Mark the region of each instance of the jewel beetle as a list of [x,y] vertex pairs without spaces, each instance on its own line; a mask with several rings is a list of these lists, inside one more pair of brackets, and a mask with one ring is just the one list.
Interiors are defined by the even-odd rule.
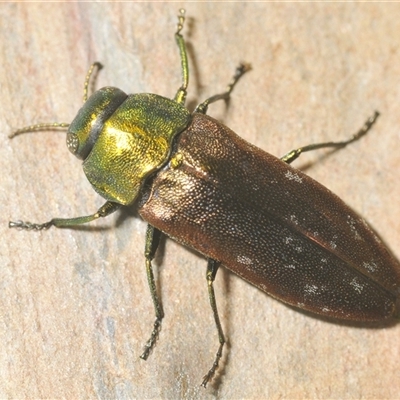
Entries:
[[400,316],[400,265],[365,221],[329,190],[291,165],[302,153],[323,148],[341,148],[359,139],[371,129],[379,114],[375,113],[356,134],[346,141],[312,144],[291,151],[281,158],[277,158],[246,142],[227,127],[207,115],[208,105],[220,100],[228,100],[237,81],[250,68],[246,64],[240,65],[226,91],[208,98],[191,113],[185,106],[189,75],[186,47],[181,31],[184,23],[184,10],[180,10],[175,36],[181,59],[182,83],[173,100],[147,93],[128,95],[114,87],[103,87],[88,97],[88,91],[94,71],[102,66],[95,62],[89,70],[84,87],[84,104],[71,124],[61,123],[39,124],[16,130],[11,137],[30,131],[53,130],[67,130],[67,148],[83,162],[83,169],[91,185],[107,202],[93,215],[71,218],[56,218],[42,224],[19,221],[8,223],[11,228],[33,230],[80,225],[109,215],[121,207],[136,203],[140,215],[148,223],[145,248],[145,265],[156,317],[152,331],[141,358],[147,359],[157,340],[164,314],[157,293],[152,264],[161,236],[166,235],[202,254],[207,260],[207,280],[209,299],[218,333],[219,345],[213,364],[202,380],[205,387],[217,370],[225,340],[218,314],[213,284],[218,268],[222,265],[271,296],[285,303],[322,316],[351,321],[377,321]]

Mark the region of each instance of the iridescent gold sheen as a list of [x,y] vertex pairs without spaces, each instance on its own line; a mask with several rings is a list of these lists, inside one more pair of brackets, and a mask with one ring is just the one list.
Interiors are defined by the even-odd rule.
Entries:
[[[81,151],[85,148],[91,137],[96,137],[83,163],[84,172],[95,190],[108,201],[116,202],[123,205],[131,204],[135,200],[146,177],[165,163],[170,155],[173,138],[190,124],[191,116],[188,110],[183,106],[174,101],[155,94],[135,94],[127,97],[99,128],[96,119],[102,111],[96,107],[90,111],[85,108],[85,113],[80,113],[72,123],[69,132],[76,126],[81,126],[74,135],[79,137]],[[92,136],[92,131],[97,129],[99,131]],[[92,97],[96,96],[101,91],[97,91]],[[100,102],[104,107],[104,98]]]

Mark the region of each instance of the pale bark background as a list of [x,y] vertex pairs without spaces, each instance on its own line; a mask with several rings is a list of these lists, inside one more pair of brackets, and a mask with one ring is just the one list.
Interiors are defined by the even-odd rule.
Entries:
[[0,246],[0,398],[124,398],[211,399],[400,398],[400,324],[376,329],[325,322],[286,307],[223,269],[218,274],[216,288],[220,314],[228,341],[217,377],[206,390],[199,387],[203,375],[211,365],[218,343],[207,295],[204,258],[167,239],[163,257],[158,257],[160,289],[166,314],[158,344],[146,363],[138,358],[153,326],[153,310],[146,279],[143,254],[145,225],[131,209],[79,230],[51,230],[39,233],[8,230],[10,218],[43,222],[55,216],[69,217],[93,213],[103,202],[87,183],[78,161],[66,150],[64,134],[50,132],[30,134],[9,140],[7,136],[13,129],[42,121],[71,121],[81,105],[83,79],[90,64],[97,59],[106,66],[99,76],[97,87],[112,85],[129,92],[152,92],[172,97],[180,84],[180,64],[173,36],[179,6],[187,8],[187,22],[183,32],[189,44],[191,68],[189,107],[225,87],[239,61],[251,62],[253,70],[245,76],[235,90],[228,111],[223,103],[210,107],[209,114],[220,119],[246,139],[279,157],[295,147],[316,142],[349,138],[377,108],[382,114],[370,135],[346,149],[331,154],[321,151],[302,157],[296,164],[334,191],[372,224],[396,256],[400,257],[400,148],[400,4],[334,4],[198,3],[129,3],[1,4],[0,9],[0,86],[1,181]]

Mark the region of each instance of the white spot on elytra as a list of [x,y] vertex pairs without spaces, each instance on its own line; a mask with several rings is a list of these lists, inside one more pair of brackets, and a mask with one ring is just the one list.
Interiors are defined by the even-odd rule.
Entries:
[[372,273],[376,271],[377,267],[377,264],[376,263],[372,261],[373,262],[367,263],[369,262],[363,262],[363,267],[368,271]]
[[259,284],[258,287],[262,290],[266,292],[267,292],[267,286],[264,284]]
[[237,262],[245,265],[251,265],[253,263],[251,259],[248,257],[247,256],[243,256],[239,255],[237,258]]
[[337,245],[336,243],[337,235],[334,235],[333,238],[334,239],[330,241],[329,244],[332,249],[336,249]]
[[347,217],[347,224],[349,225],[350,229],[351,230],[353,234],[355,239],[357,240],[361,240],[361,237],[357,230],[356,226],[357,222],[357,221],[353,219],[349,214]]
[[305,284],[304,289],[305,293],[310,294],[317,294],[318,292],[318,286],[314,285]]
[[289,180],[292,180],[299,183],[302,183],[302,179],[298,174],[293,172],[289,170],[285,173],[285,177]]
[[285,237],[285,244],[291,244],[289,243],[293,242],[293,238],[291,237]]
[[358,282],[357,278],[354,278],[350,283],[350,285],[354,287],[355,291],[358,291],[356,292],[361,293],[364,287],[361,283]]
[[294,243],[295,239],[293,237],[289,236],[290,237],[285,237],[284,240],[286,245],[293,245],[292,247],[299,253],[303,252],[303,248],[300,246],[295,246]]

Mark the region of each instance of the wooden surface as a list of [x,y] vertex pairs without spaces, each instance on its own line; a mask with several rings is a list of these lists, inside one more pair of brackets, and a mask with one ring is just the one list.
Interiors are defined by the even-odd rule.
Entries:
[[2,29],[0,75],[1,193],[0,232],[0,398],[63,398],[270,399],[337,398],[393,399],[400,397],[400,324],[374,329],[326,322],[292,310],[224,270],[218,273],[216,288],[220,315],[228,341],[216,380],[205,390],[198,385],[210,366],[217,348],[217,338],[207,296],[204,259],[168,239],[157,261],[165,318],[158,345],[145,363],[139,357],[153,325],[153,310],[146,279],[143,254],[145,226],[132,208],[81,229],[53,229],[39,233],[8,230],[10,218],[43,222],[55,216],[69,217],[93,213],[102,203],[84,177],[79,162],[66,150],[64,134],[49,132],[30,134],[9,140],[7,136],[14,128],[45,121],[71,122],[81,104],[83,79],[90,64],[97,59],[105,65],[97,86],[112,85],[129,92],[152,92],[172,97],[180,84],[179,57],[173,37],[178,7],[186,6],[188,19],[184,31],[190,52],[191,78],[188,102],[190,107],[224,88],[239,61],[251,62],[253,70],[237,85],[228,111],[222,103],[211,107],[209,112],[251,142],[279,156],[296,147],[322,141],[344,139],[358,129],[376,108],[382,114],[373,132],[356,144],[330,155],[322,151],[302,157],[296,164],[342,197],[376,229],[396,256],[400,257],[400,151],[400,6],[396,4],[341,4],[183,3],[137,3],[1,4],[0,25]]

